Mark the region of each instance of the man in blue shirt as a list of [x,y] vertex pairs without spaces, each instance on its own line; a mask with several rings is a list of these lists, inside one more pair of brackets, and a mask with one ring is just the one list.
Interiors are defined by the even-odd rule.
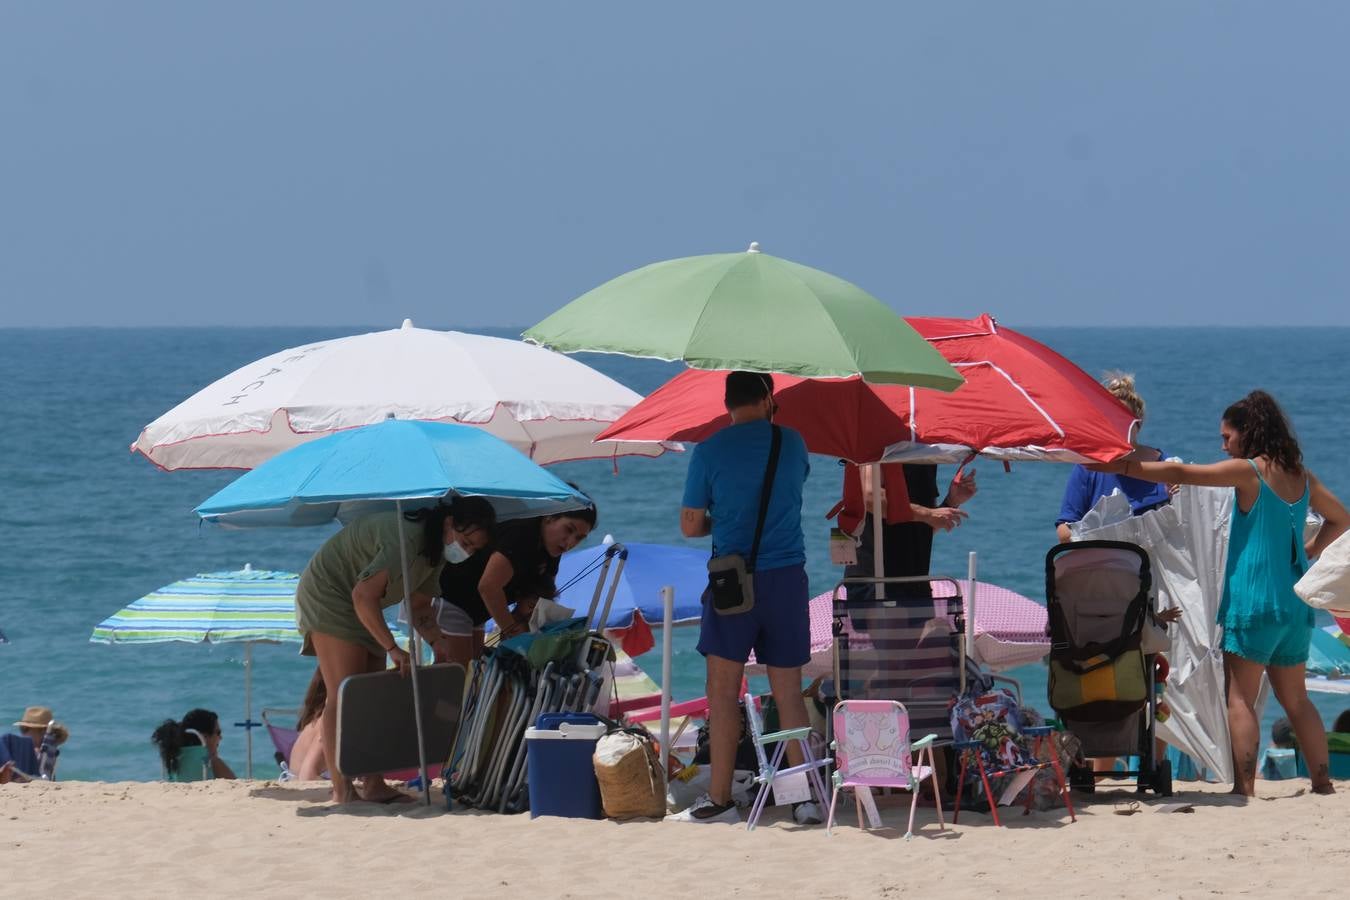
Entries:
[[[746,662],[752,649],[758,662],[766,666],[782,729],[804,727],[809,723],[801,693],[801,667],[810,659],[809,594],[801,519],[802,489],[809,471],[809,456],[801,435],[791,429],[780,427],[781,445],[753,574],[755,606],[747,612],[723,615],[714,610],[709,595],[705,593],[698,649],[706,658],[709,711],[711,777],[709,791],[676,819],[693,822],[740,822],[731,794],[735,756],[742,729],[738,698]],[[774,406],[771,375],[734,371],[726,377],[725,403],[733,422],[696,448],[690,460],[681,512],[681,532],[687,537],[712,536],[714,556],[740,554],[749,563],[772,441]],[[821,817],[813,802],[795,806],[794,817],[801,824],[818,823]],[[791,765],[803,762],[795,741],[788,748]]]

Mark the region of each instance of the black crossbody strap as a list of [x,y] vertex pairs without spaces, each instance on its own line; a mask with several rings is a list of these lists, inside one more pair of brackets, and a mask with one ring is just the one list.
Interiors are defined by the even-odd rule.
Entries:
[[754,536],[749,558],[747,562],[747,571],[751,572],[755,570],[756,560],[773,487],[782,441],[781,428],[777,425],[772,425],[772,433],[770,450],[761,492],[758,514]]

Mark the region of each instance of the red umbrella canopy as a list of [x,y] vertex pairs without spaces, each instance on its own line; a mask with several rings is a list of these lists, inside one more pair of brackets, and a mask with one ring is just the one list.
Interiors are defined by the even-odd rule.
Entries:
[[[774,375],[777,422],[801,432],[810,451],[863,464],[885,459],[909,462],[962,462],[974,453],[1002,460],[1111,461],[1130,453],[1135,417],[1090,375],[1043,344],[1001,326],[988,314],[972,320],[919,317],[907,319],[967,380],[952,393],[900,386],[868,384],[859,378],[815,379]],[[723,404],[724,372],[691,369],[678,375],[642,401],[601,434],[596,440],[699,442],[730,422]]]

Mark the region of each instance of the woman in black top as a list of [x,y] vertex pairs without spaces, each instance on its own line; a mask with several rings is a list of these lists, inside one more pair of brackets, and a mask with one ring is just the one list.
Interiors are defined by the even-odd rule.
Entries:
[[491,552],[481,553],[459,565],[446,565],[441,575],[442,607],[438,618],[448,646],[447,660],[466,664],[482,654],[485,622],[494,620],[504,639],[525,632],[537,600],[555,596],[560,556],[584,540],[597,522],[596,510],[591,508],[554,515],[499,524]]

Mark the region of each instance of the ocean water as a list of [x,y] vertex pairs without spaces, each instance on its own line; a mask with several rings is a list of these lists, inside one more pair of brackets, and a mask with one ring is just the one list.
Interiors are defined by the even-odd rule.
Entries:
[[[0,646],[0,724],[17,720],[26,704],[50,705],[73,734],[62,755],[60,775],[65,779],[151,780],[160,773],[149,735],[158,722],[199,705],[217,710],[228,725],[243,718],[242,646],[173,644],[110,646],[88,643],[92,628],[108,615],[162,584],[196,573],[243,566],[299,571],[332,528],[229,531],[201,527],[191,509],[234,476],[227,472],[162,472],[127,451],[142,426],[217,376],[275,350],[366,329],[0,329],[0,457],[3,461],[0,543],[7,566],[0,598],[0,628],[10,640]],[[1134,371],[1149,406],[1144,438],[1183,458],[1204,462],[1219,458],[1218,417],[1226,404],[1257,386],[1283,400],[1297,427],[1309,464],[1337,495],[1350,499],[1350,467],[1344,452],[1350,377],[1350,329],[1030,329],[1030,333],[1094,373],[1111,367]],[[1011,470],[983,460],[977,464],[980,489],[964,527],[935,539],[934,573],[964,576],[968,550],[978,552],[981,577],[1042,600],[1044,552],[1054,543],[1053,526],[1067,469],[1053,464],[1017,464]],[[673,454],[657,460],[622,460],[617,475],[607,462],[574,463],[558,467],[599,501],[600,529],[623,540],[679,543],[678,513],[685,459]],[[831,588],[841,573],[828,562],[826,513],[838,497],[841,475],[834,460],[815,456],[803,508],[813,591]],[[254,651],[254,706],[298,706],[313,665],[290,646],[259,646]],[[679,370],[671,364],[595,355],[585,361],[645,394]],[[691,628],[679,631],[673,661],[676,698],[702,694],[702,667]],[[1044,673],[1039,666],[1014,672],[1023,679],[1028,702],[1044,709]],[[243,730],[228,728],[222,755],[243,773]],[[267,738],[258,733],[254,766],[260,777],[274,773]],[[1328,723],[1346,701],[1317,698]],[[659,649],[640,661],[659,676]]]

